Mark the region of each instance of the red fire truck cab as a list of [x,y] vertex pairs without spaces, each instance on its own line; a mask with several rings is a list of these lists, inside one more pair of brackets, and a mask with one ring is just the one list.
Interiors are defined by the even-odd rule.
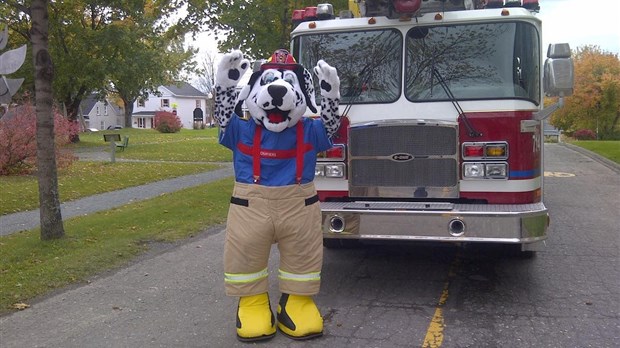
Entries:
[[519,245],[525,250],[534,250],[536,244],[545,240],[549,219],[543,200],[543,153],[542,120],[559,106],[543,108],[543,96],[567,96],[572,93],[573,67],[568,44],[549,45],[544,64],[541,40],[541,22],[536,16],[538,1],[518,0],[481,1],[359,0],[350,2],[350,9],[335,17],[331,5],[323,4],[295,12],[291,49],[298,62],[313,67],[320,58],[336,67],[341,81],[341,114],[344,119],[331,149],[319,156],[315,179],[321,202],[325,246],[337,246],[345,240],[396,240],[505,243]]

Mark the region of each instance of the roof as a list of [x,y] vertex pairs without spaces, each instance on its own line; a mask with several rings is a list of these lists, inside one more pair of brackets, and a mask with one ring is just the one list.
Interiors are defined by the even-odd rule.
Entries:
[[[105,102],[96,98],[98,97],[94,94],[90,94],[81,101],[80,105],[82,109],[82,114],[85,115],[91,114],[90,113],[97,103],[98,102]],[[107,104],[114,114],[120,114],[121,112],[120,108],[114,103],[109,102],[109,99]]]
[[85,98],[81,101],[80,105],[82,109],[81,111],[83,115],[88,115],[98,101],[95,95],[91,94]]
[[206,98],[207,96],[206,94],[200,91],[188,83],[184,82],[179,82],[178,84],[166,86],[161,87],[168,90],[173,95],[179,97],[201,97]]
[[134,112],[133,111],[132,116],[140,116],[149,117],[147,116],[153,117],[156,115],[154,114],[158,111],[140,111],[138,112]]

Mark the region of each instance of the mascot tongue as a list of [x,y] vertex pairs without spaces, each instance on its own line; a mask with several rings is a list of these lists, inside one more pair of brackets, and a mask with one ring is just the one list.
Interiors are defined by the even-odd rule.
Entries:
[[278,110],[274,110],[272,111],[267,113],[267,118],[268,118],[270,122],[275,124],[283,122],[286,119],[285,114]]

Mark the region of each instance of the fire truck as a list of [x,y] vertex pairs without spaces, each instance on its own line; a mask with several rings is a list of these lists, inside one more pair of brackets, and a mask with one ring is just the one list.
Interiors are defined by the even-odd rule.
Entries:
[[[568,44],[550,44],[543,64],[542,29],[537,0],[373,0],[350,0],[349,9],[336,16],[330,3],[294,11],[291,50],[300,64],[313,67],[320,58],[336,67],[341,81],[341,124],[332,149],[320,154],[317,163],[315,181],[320,199],[325,247],[340,247],[352,242],[398,240],[467,243],[509,243],[521,251],[537,251],[545,241],[550,220],[543,198],[543,148],[542,121],[561,105],[562,97],[571,95],[573,86],[573,65]],[[543,102],[544,95],[560,97],[559,102],[545,109]]]

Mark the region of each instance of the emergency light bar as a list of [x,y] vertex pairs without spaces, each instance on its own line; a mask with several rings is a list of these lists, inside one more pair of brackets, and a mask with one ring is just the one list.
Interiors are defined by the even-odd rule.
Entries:
[[[486,2],[467,2],[463,0],[393,0],[389,1],[381,0],[366,0],[361,15],[363,17],[392,16],[396,14],[395,18],[402,16],[407,16],[420,15],[426,13],[437,12],[471,10],[495,8],[502,8],[519,7],[527,9],[534,12],[538,12],[540,8],[539,0],[486,0]],[[333,7],[330,3],[322,3],[314,7],[307,7],[303,10],[294,10],[292,16],[293,25],[296,26],[302,22],[309,21],[335,19]],[[341,18],[351,18],[352,11],[341,11]]]
[[531,11],[540,11],[539,0],[488,0],[485,8],[492,8],[515,7],[522,7],[527,9]]

